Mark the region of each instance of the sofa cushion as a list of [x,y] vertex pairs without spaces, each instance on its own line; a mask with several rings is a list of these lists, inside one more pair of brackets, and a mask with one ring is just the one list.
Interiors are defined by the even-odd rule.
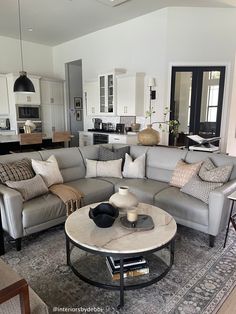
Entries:
[[125,156],[125,160],[123,172],[123,177],[128,178],[145,178],[145,170],[146,158],[146,154],[144,154],[140,156],[133,160],[131,156],[130,155],[126,153]]
[[57,218],[60,217],[66,216],[66,212],[64,203],[56,196],[50,193],[41,196],[28,201],[23,204],[22,218],[23,228],[27,228],[41,224]]
[[236,179],[236,158],[232,156],[228,156],[224,154],[215,154],[203,152],[199,152],[189,151],[186,156],[185,160],[190,163],[195,162],[202,160],[206,160],[209,157],[216,167],[228,165],[233,165],[233,169],[230,176],[229,180],[231,180]]
[[58,163],[63,179],[64,183],[75,180],[86,177],[85,176],[85,166],[80,152],[77,148],[73,147],[74,148],[66,148],[50,150],[40,151],[43,160],[47,160],[51,155],[54,155]]
[[54,184],[58,184],[63,183],[63,179],[60,171],[58,165],[57,161],[54,155],[52,155],[45,161],[40,161],[32,159],[32,166],[36,174],[39,174],[43,179],[48,188],[49,187]]
[[158,147],[152,147],[148,149],[146,156],[146,174],[147,178],[165,182],[169,182],[171,178],[172,174],[173,171],[177,163],[180,159],[184,159],[186,155],[186,151],[181,149],[173,148],[160,147],[156,146]]
[[19,160],[12,162],[0,163],[0,182],[4,183],[7,181],[18,181],[30,179],[34,177],[35,175],[34,171],[32,167],[30,159],[26,158],[21,159],[23,160]]
[[99,177],[107,176],[108,177],[113,177],[122,178],[121,167],[122,163],[122,159],[105,161],[99,161],[86,159],[86,178]]
[[201,167],[199,172],[199,176],[202,180],[212,182],[220,183],[224,183],[228,182],[229,179],[233,168],[233,165],[226,165],[218,167],[216,167],[209,157],[207,160],[205,160]]
[[22,196],[24,201],[26,201],[36,197],[44,194],[48,192],[48,189],[44,181],[40,175],[37,175],[32,178],[27,180],[17,181],[6,181],[6,185],[9,187],[14,189],[20,192]]
[[85,177],[85,179],[81,179],[74,181],[66,183],[84,193],[83,205],[91,204],[94,203],[102,201],[109,200],[110,196],[114,193],[114,188],[112,183],[106,182],[108,181],[98,179],[90,178],[86,179]]
[[130,147],[128,146],[126,146],[118,148],[112,148],[112,149],[105,147],[101,145],[99,148],[99,153],[98,160],[102,161],[115,160],[122,158],[124,161],[125,157],[125,154],[130,152]]
[[200,168],[202,164],[202,162],[200,162],[189,164],[182,160],[179,160],[173,172],[172,177],[170,181],[170,185],[181,188],[195,175],[198,174]]
[[122,179],[120,182],[115,185],[115,191],[117,192],[120,186],[127,186],[129,187],[131,192],[135,194],[138,199],[139,202],[145,202],[143,203],[153,204],[155,194],[159,192],[168,187],[168,184],[163,182],[159,182],[154,180],[148,179]]
[[[78,149],[83,159],[84,163],[85,166],[86,164],[86,159],[97,160],[98,160],[99,149],[99,145],[91,145],[93,146],[89,146],[79,147]],[[109,146],[112,148],[112,145]]]
[[188,182],[187,182],[181,190],[181,192],[183,192],[194,197],[195,197],[208,204],[209,200],[209,196],[210,192],[223,185],[223,183],[215,182],[210,182],[201,180],[201,178],[197,175],[196,175]]
[[208,224],[208,205],[198,199],[186,194],[181,192],[179,188],[174,187],[170,187],[163,190],[159,193],[155,195],[154,200],[154,205],[159,207],[165,210],[175,218],[178,223],[178,217],[181,220],[188,221],[199,224],[207,226]]

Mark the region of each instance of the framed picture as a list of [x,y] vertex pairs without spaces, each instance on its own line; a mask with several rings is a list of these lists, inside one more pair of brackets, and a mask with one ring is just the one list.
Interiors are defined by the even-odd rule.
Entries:
[[76,121],[81,121],[82,119],[82,110],[77,110],[76,113]]
[[82,101],[82,97],[74,97],[74,105],[75,109],[82,109],[83,107]]

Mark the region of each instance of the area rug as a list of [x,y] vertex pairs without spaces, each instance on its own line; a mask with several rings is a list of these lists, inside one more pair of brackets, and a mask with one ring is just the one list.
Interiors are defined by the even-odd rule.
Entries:
[[[75,276],[66,264],[64,227],[60,226],[28,237],[23,240],[21,252],[17,252],[11,244],[7,244],[6,253],[2,258],[27,280],[30,285],[49,307],[51,313],[72,313],[79,312],[88,313],[167,314],[205,314],[216,313],[222,303],[234,286],[236,281],[236,233],[232,230],[230,231],[226,248],[223,249],[224,232],[218,236],[214,248],[208,247],[208,236],[204,234],[179,225],[175,248],[175,262],[169,273],[159,282],[146,288],[125,292],[125,307],[118,312],[119,292],[105,290],[88,285]],[[96,274],[103,276],[98,264],[92,271]]]

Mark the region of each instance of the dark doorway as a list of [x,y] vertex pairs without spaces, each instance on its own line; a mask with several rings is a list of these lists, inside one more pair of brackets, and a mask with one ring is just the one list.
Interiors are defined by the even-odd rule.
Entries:
[[79,146],[79,131],[84,131],[84,109],[83,98],[82,67],[82,60],[75,60],[77,61],[70,62],[66,64],[66,88],[67,92],[68,114],[68,118],[67,122],[68,124],[68,128],[74,136],[71,141],[70,146]]
[[[171,91],[170,108],[170,119],[177,119],[180,123],[178,131],[178,145],[188,145],[187,135],[192,134],[196,134],[206,138],[218,136],[220,135],[221,120],[224,88],[225,76],[225,66],[219,66],[191,67],[172,67]],[[169,140],[169,144],[173,146],[174,140],[170,133]]]

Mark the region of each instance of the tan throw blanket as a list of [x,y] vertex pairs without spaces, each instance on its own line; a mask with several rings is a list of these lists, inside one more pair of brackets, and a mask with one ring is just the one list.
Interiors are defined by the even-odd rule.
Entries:
[[51,186],[50,185],[49,190],[50,192],[56,195],[63,201],[66,206],[67,216],[68,216],[77,209],[81,207],[84,195],[83,193],[72,187],[64,184],[56,184]]

